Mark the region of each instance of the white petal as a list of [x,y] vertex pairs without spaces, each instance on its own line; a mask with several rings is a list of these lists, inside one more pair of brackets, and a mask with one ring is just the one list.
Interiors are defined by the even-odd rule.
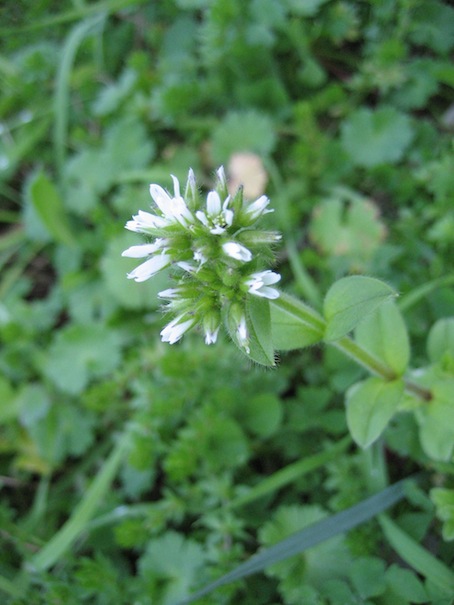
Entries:
[[246,212],[249,216],[251,220],[257,220],[261,215],[274,211],[271,209],[265,210],[270,201],[265,195],[263,195],[251,204],[246,208]]
[[216,217],[220,214],[221,210],[221,201],[219,195],[216,191],[209,191],[207,198],[207,211],[208,215],[212,217]]
[[137,267],[131,272],[126,276],[130,279],[133,279],[137,282],[142,282],[148,279],[166,267],[171,264],[171,257],[165,254],[160,254],[149,259]]
[[213,331],[207,330],[205,330],[205,343],[208,345],[216,343],[218,334],[220,328],[219,327]]
[[169,211],[172,199],[164,189],[160,186],[155,184],[151,184],[149,188],[150,194],[154,201],[161,211],[166,218],[173,218]]
[[176,263],[179,267],[186,271],[190,273],[193,273],[197,271],[197,267],[185,261],[181,261],[177,263]]
[[169,323],[160,333],[162,341],[170,344],[174,344],[176,342],[181,339],[185,332],[191,328],[196,321],[192,318],[183,322],[184,315],[180,315]]
[[172,181],[173,179],[174,191],[174,196],[177,197],[181,197],[180,194],[180,187],[178,179],[173,175],[171,175]]
[[223,166],[220,166],[216,172],[219,181],[225,188],[226,184],[226,178],[224,168]]
[[169,288],[158,293],[158,297],[168,299],[172,299],[179,298],[181,294],[180,290],[177,288]]
[[279,291],[274,288],[273,288],[266,286],[262,286],[261,288],[257,289],[250,289],[249,292],[257,296],[273,300],[279,298]]
[[162,239],[160,239],[155,242],[148,244],[144,244],[132,246],[122,252],[122,257],[139,258],[148,256],[155,253],[159,250],[163,248],[163,244],[167,243]]
[[236,242],[226,242],[222,247],[225,253],[232,258],[245,262],[248,262],[252,260],[252,253],[247,248]]
[[201,222],[206,226],[210,225],[209,224],[207,217],[203,211],[196,211],[195,216],[196,214],[197,219]]

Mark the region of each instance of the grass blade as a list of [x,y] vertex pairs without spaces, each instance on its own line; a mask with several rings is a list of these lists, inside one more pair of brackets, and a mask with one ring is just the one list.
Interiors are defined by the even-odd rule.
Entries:
[[98,25],[104,20],[104,14],[98,15],[82,22],[75,26],[68,36],[64,46],[56,78],[56,89],[54,101],[55,124],[54,125],[54,141],[57,167],[60,179],[62,175],[66,152],[66,141],[68,125],[69,111],[69,91],[70,75],[77,50],[85,37]]
[[28,568],[38,572],[47,570],[55,564],[59,558],[85,530],[89,522],[109,488],[116,474],[128,447],[130,434],[126,432],[118,441],[108,458],[87,491],[84,498],[79,504],[70,518],[64,525],[38,553],[31,558],[27,566]]
[[450,597],[454,594],[454,572],[436,558],[428,551],[402,530],[401,528],[385,515],[379,516],[379,522],[383,530],[388,541],[392,547],[404,561],[442,590]]
[[221,586],[248,576],[258,572],[273,564],[300,553],[338,534],[346,532],[374,517],[402,499],[405,494],[405,485],[408,480],[403,480],[370,497],[358,504],[299,531],[282,541],[252,557],[232,571],[206,586],[177,605],[186,605],[211,592]]

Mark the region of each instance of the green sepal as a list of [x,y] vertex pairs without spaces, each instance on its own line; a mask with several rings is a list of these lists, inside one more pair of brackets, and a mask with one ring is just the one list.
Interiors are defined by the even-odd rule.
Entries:
[[332,341],[340,339],[352,330],[369,314],[385,301],[397,295],[393,289],[385,283],[377,279],[363,276],[351,276],[340,279],[331,286],[325,298],[323,308],[327,324],[324,337],[325,341]]
[[400,380],[386,382],[377,377],[371,377],[363,381],[355,384],[349,389],[346,396],[347,422],[350,432],[355,442],[363,448],[367,448],[380,437],[395,413],[404,393],[404,382]]
[[365,318],[357,327],[355,331],[355,339],[357,343],[369,351],[395,371],[397,375],[402,375],[407,368],[410,356],[410,349],[407,328],[402,316],[394,300],[387,300]]
[[250,351],[248,355],[255,361],[260,364],[268,366],[275,366],[275,355],[272,337],[270,307],[268,299],[251,296],[249,296],[246,305],[246,316],[249,335],[249,343]]

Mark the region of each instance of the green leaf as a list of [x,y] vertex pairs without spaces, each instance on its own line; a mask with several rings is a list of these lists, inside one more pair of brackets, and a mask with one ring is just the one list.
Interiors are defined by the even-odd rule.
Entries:
[[442,359],[445,354],[450,354],[454,359],[454,317],[439,319],[432,327],[429,333],[427,341],[427,351],[429,357],[432,362],[436,362]]
[[32,178],[29,187],[29,191],[30,199],[37,213],[47,230],[53,237],[55,241],[71,246],[76,246],[76,240],[69,226],[65,209],[61,198],[55,186],[44,172],[40,171]]
[[401,481],[362,501],[356,505],[313,524],[281,541],[267,549],[258,553],[232,571],[206,586],[194,594],[181,601],[178,605],[186,605],[198,599],[219,587],[242,578],[247,577],[291,556],[298,554],[320,543],[355,527],[374,517],[399,501],[404,497],[406,481]]
[[380,559],[373,557],[361,557],[353,562],[351,566],[350,574],[352,582],[360,597],[364,599],[366,598],[378,596],[383,594],[386,588],[385,577],[385,563]]
[[386,382],[377,377],[370,377],[364,381],[356,384],[347,391],[346,401],[348,426],[354,440],[363,448],[367,448],[380,436],[395,413],[404,392],[404,384],[401,380]]
[[267,299],[251,296],[247,300],[247,312],[248,326],[250,341],[250,351],[249,356],[255,361],[263,365],[271,366],[275,366],[275,358],[271,330],[270,305]]
[[429,600],[425,589],[422,583],[412,570],[402,568],[397,565],[393,564],[386,571],[386,581],[394,593],[409,601],[413,604],[425,603]]
[[342,124],[341,133],[341,139],[343,147],[349,154],[354,163],[360,166],[371,167],[385,163],[395,163],[399,161],[413,139],[413,131],[410,120],[407,116],[390,107],[383,107],[373,111],[366,108],[361,108],[353,112],[351,116]]
[[276,350],[289,350],[303,348],[319,342],[323,339],[323,333],[324,323],[322,318],[316,317],[311,321],[311,317],[304,318],[303,314],[307,309],[300,309],[301,305],[300,301],[282,293],[278,299],[270,302],[273,345]]
[[120,352],[121,344],[118,334],[112,330],[98,324],[90,325],[72,325],[59,331],[48,353],[47,364],[44,370],[47,375],[59,389],[66,393],[73,394],[78,394],[84,389],[92,377],[102,377],[113,371],[119,365],[121,358]]
[[261,393],[242,401],[237,414],[241,426],[245,426],[253,433],[263,438],[267,438],[276,432],[281,423],[283,415],[283,407],[280,398],[272,393]]
[[384,239],[386,230],[378,215],[378,209],[371,200],[364,198],[345,188],[336,188],[331,197],[325,200],[314,209],[310,227],[310,238],[321,252],[330,256],[333,262],[339,263],[339,259],[344,259],[344,264],[354,272],[363,270]]
[[213,132],[212,142],[213,146],[212,151],[214,159],[218,163],[224,163],[234,152],[243,151],[250,151],[258,153],[260,155],[268,155],[273,151],[276,141],[274,122],[265,114],[252,110],[245,112],[235,112],[229,113],[226,117]]
[[426,454],[430,457],[436,460],[446,461],[450,460],[454,450],[454,402],[451,395],[454,391],[454,380],[451,380],[451,393],[447,399],[436,396],[437,384],[433,385],[432,390],[434,398],[422,408],[417,411],[416,417],[420,426],[420,432],[419,432],[421,444]]
[[151,595],[154,602],[164,605],[175,605],[178,599],[183,597],[195,582],[198,571],[206,559],[202,546],[195,541],[186,539],[174,531],[169,531],[163,536],[151,540],[145,553],[138,562],[139,574],[145,586],[146,594]]
[[393,289],[385,283],[377,279],[363,276],[351,276],[340,279],[331,286],[325,298],[323,307],[327,325],[325,333],[325,341],[331,341],[339,339],[355,328],[366,316],[387,300],[396,295]]
[[407,368],[410,356],[410,348],[408,335],[406,325],[398,308],[393,300],[388,300],[382,304],[362,321],[357,327],[355,331],[355,339],[357,343],[372,353],[379,359],[383,361],[399,375],[403,374]]
[[454,489],[435,488],[430,491],[430,496],[436,507],[436,515],[443,523],[442,531],[443,539],[447,541],[451,541],[454,540]]

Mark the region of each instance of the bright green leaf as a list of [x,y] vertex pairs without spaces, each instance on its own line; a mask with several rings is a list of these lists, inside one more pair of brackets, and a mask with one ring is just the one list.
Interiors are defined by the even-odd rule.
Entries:
[[370,377],[364,381],[356,384],[347,391],[346,401],[348,426],[354,440],[363,448],[367,448],[380,436],[395,413],[404,391],[404,385],[402,381],[385,382],[377,377]]
[[403,374],[407,367],[410,356],[410,350],[408,334],[405,323],[397,306],[393,300],[388,300],[381,305],[364,319],[357,327],[355,331],[355,339],[357,343],[372,353],[379,359],[383,361],[399,375]]
[[394,290],[384,282],[373,278],[362,276],[349,276],[341,279],[334,283],[328,291],[324,301],[324,313],[327,323],[325,334],[325,341],[331,341],[339,339],[355,328],[367,315],[372,312],[381,304],[395,295]]
[[454,359],[454,317],[439,319],[432,327],[429,333],[427,341],[427,350],[429,358],[433,363],[438,361],[446,354],[450,354]]

